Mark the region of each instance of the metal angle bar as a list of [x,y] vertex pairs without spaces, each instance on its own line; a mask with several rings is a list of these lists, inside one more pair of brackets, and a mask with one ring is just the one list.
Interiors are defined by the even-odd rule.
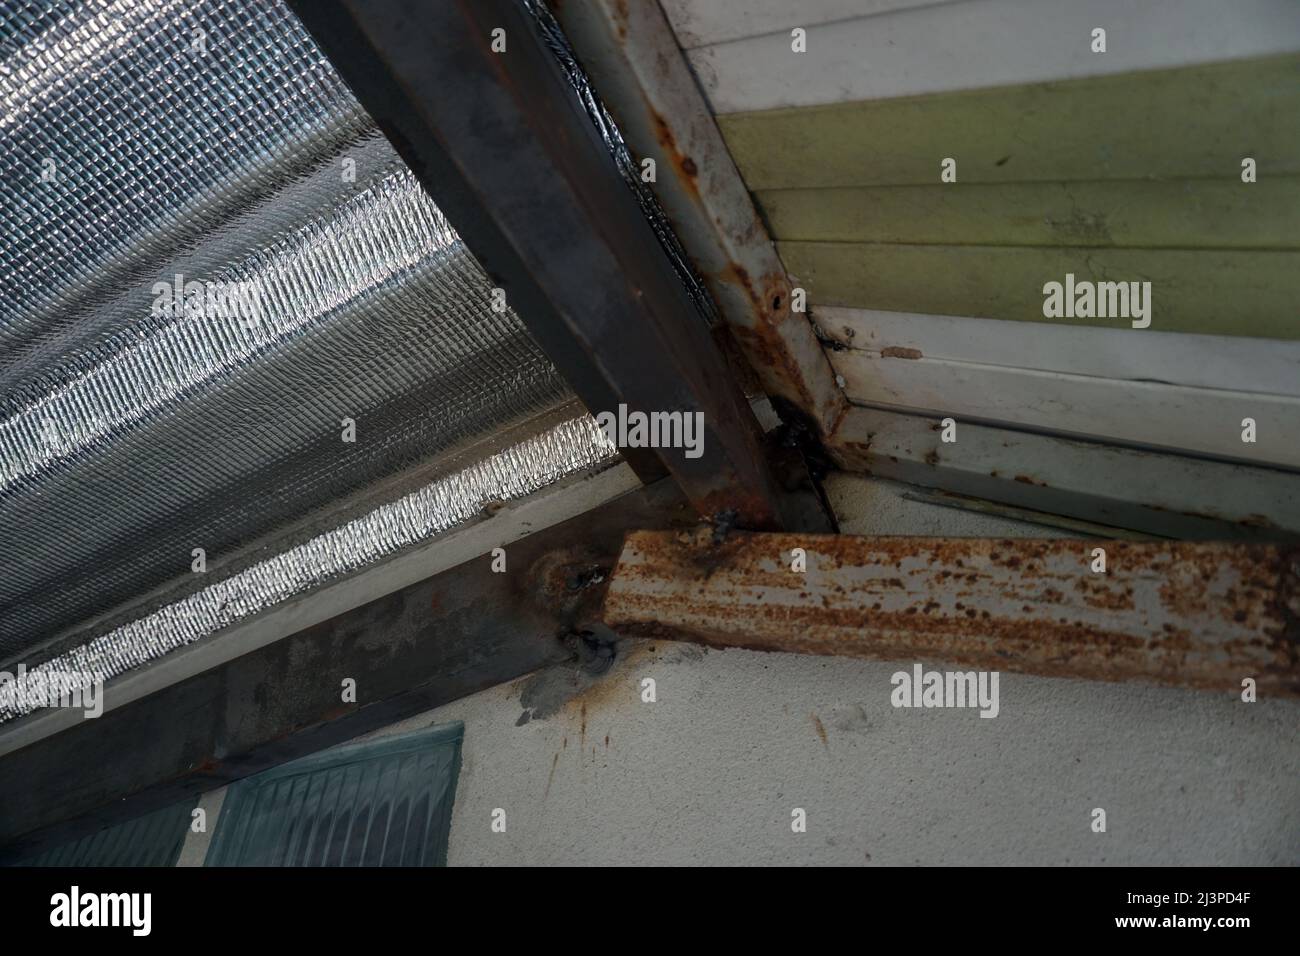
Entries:
[[945,443],[941,439],[938,417],[852,406],[825,446],[841,468],[1022,508],[1165,537],[1199,540],[1253,540],[1271,542],[1300,540],[1300,499],[1296,498],[1297,475],[1283,471],[963,422],[961,442]]
[[585,0],[579,3],[553,3],[555,13],[597,89],[636,155],[655,159],[657,175],[652,186],[765,390],[800,407],[823,437],[831,432],[848,406],[807,314],[792,311],[792,285],[659,2],[627,3],[623,0]]
[[688,458],[686,448],[625,449],[629,461],[643,478],[654,478],[665,466],[702,515],[734,514],[743,527],[767,528],[779,525],[780,495],[759,448],[759,430],[739,386],[605,145],[523,5],[514,0],[293,0],[291,6],[482,264],[506,292],[509,303],[591,411],[703,414],[703,454]]
[[[1240,691],[1244,678],[1253,678],[1260,694],[1300,697],[1300,548],[1263,544],[1052,540],[1002,540],[733,533],[726,537],[644,531],[629,535],[606,594],[602,618],[619,634],[694,641],[718,646],[890,660],[930,660],[977,668],[1110,681],[1133,680],[1204,689]],[[805,551],[806,571],[792,571],[795,548]],[[1093,572],[1096,548],[1105,549],[1105,573]]]

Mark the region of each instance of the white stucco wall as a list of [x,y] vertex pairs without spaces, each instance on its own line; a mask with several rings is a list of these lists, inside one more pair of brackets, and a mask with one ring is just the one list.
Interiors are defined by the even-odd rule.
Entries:
[[[981,720],[974,710],[892,708],[890,674],[909,665],[701,648],[655,641],[630,648],[604,677],[580,692],[576,671],[560,669],[485,691],[383,731],[399,732],[446,720],[465,721],[464,754],[452,825],[449,862],[453,865],[524,864],[1294,864],[1300,862],[1300,703],[1266,700],[1247,705],[1232,695],[1001,674],[999,717]],[[904,500],[903,487],[853,476],[834,476],[829,486],[844,532],[1049,537],[1049,529]],[[658,702],[642,703],[639,682],[646,676],[657,682]],[[807,832],[791,832],[791,809],[807,810]],[[1105,808],[1108,832],[1091,832],[1091,810]],[[506,809],[506,833],[491,832],[491,813]],[[521,713],[542,711],[520,726]]]

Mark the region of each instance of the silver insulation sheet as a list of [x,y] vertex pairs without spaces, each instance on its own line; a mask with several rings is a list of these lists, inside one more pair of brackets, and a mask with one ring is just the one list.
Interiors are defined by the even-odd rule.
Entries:
[[[572,420],[277,552],[275,548],[230,576],[208,575],[182,599],[122,624],[122,606],[189,573],[195,547],[214,559],[293,528],[306,516],[428,462],[467,440],[560,406],[572,396],[511,311],[496,311],[491,282],[287,8],[269,0],[0,0],[0,661],[35,663],[36,648],[56,635],[79,634],[40,667],[109,678],[464,521],[488,501],[525,495],[564,475],[611,461],[614,451],[588,417]],[[160,308],[158,291],[179,277],[218,288],[257,289],[256,315],[185,295]],[[0,720],[31,709],[19,686],[5,684]],[[80,626],[115,609],[111,628]],[[343,441],[345,418],[355,423],[355,442]]]

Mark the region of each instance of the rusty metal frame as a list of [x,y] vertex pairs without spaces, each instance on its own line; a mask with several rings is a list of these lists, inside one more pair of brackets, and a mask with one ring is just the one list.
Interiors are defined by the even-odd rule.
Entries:
[[505,289],[509,302],[590,411],[703,414],[703,456],[687,458],[685,449],[625,449],[627,460],[645,481],[670,473],[702,514],[757,528],[782,526],[782,495],[760,449],[760,432],[742,390],[607,149],[524,6],[515,0],[293,0],[291,6],[490,275]]
[[767,393],[785,400],[807,416],[821,437],[831,435],[848,406],[807,314],[792,312],[790,281],[669,24],[657,0],[628,3],[623,0],[583,0],[579,2],[551,2],[556,16],[636,156],[654,158],[659,175],[652,188],[718,305],[719,309]]
[[[511,545],[512,574],[491,574],[484,559],[467,562],[243,654],[6,755],[0,780],[0,842],[13,854],[123,819],[358,735],[554,662],[606,665],[616,634],[690,640],[722,646],[884,659],[940,661],[966,667],[1235,691],[1250,676],[1264,695],[1300,696],[1300,550],[1282,545],[900,538],[748,533],[728,526],[821,528],[826,513],[807,492],[801,465],[770,454],[735,378],[571,89],[517,0],[290,0],[291,4],[590,409],[704,412],[706,455],[695,461],[674,450],[626,452],[646,486]],[[765,389],[808,415],[817,436],[843,455],[871,453],[872,433],[848,442],[849,408],[806,316],[790,311],[790,283],[657,3],[564,3],[556,11],[633,148],[665,171],[655,190]],[[340,707],[334,674],[355,678],[363,700]],[[505,29],[509,54],[491,51],[495,29]],[[1089,567],[1096,547],[1108,552],[1105,574]],[[733,516],[702,532],[697,517]],[[804,551],[806,570],[791,570],[793,549]]]
[[[1239,693],[1245,678],[1254,679],[1261,695],[1300,697],[1300,548],[1259,544],[916,538],[734,533],[726,538],[647,531],[630,535],[613,574],[604,606],[604,621],[621,634],[695,641],[718,646],[905,661],[934,661],[974,668],[1110,681],[1130,680]],[[1096,548],[1105,548],[1105,572],[1093,571]],[[793,549],[803,549],[804,571],[794,570]]]

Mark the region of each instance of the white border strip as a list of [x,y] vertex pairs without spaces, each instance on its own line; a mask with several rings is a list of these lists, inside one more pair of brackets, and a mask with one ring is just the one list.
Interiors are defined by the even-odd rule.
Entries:
[[[806,52],[793,52],[790,30],[688,51],[688,57],[716,114],[819,105],[1086,77],[1282,54],[1300,50],[1300,3],[1290,0],[969,0],[961,3],[915,8],[840,22],[806,26]],[[1106,53],[1092,53],[1092,30],[1106,29]]]
[[[845,381],[845,392],[854,403],[887,407],[1054,433],[1300,469],[1300,398],[1128,381],[932,359],[906,359],[847,349],[831,355],[832,365]],[[1255,420],[1255,442],[1243,442],[1243,422],[1247,418]]]
[[1300,341],[1096,327],[820,306],[812,308],[812,318],[824,336],[844,346],[879,353],[887,349],[916,351],[924,358],[1018,368],[1131,381],[1300,397]]

